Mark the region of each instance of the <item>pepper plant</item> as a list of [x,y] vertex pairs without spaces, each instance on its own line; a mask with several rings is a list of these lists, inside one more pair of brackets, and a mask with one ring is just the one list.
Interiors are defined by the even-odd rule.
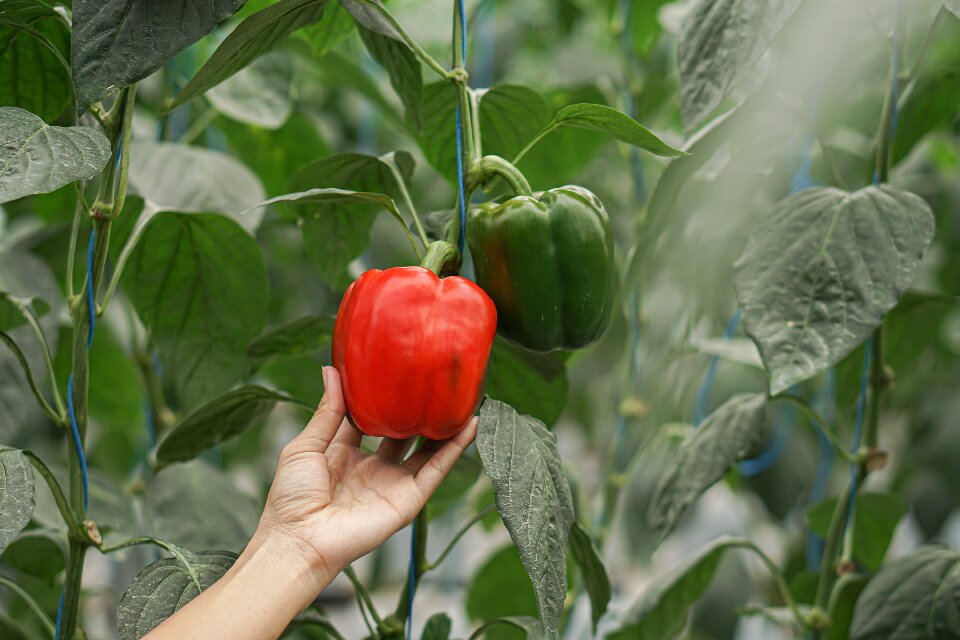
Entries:
[[[330,363],[336,312],[349,285],[367,268],[422,264],[439,275],[472,277],[496,304],[500,323],[487,368],[477,441],[414,523],[407,577],[398,583],[347,569],[368,638],[404,638],[410,617],[424,640],[449,639],[463,612],[410,611],[420,586],[481,526],[512,541],[480,566],[465,595],[469,637],[750,637],[755,623],[780,636],[852,639],[958,637],[956,549],[926,543],[949,540],[948,518],[960,504],[955,488],[958,279],[960,7],[955,0],[808,0],[540,1],[533,17],[505,3],[431,1],[418,17],[445,16],[442,38],[399,18],[417,8],[374,0],[183,0],[175,8],[113,0],[0,0],[0,488],[0,636],[15,638],[141,637],[225,573],[252,532],[275,459],[279,425],[303,422],[321,396],[320,366]],[[751,570],[716,623],[713,581],[728,554]],[[289,638],[348,638],[318,602],[292,622]],[[706,544],[691,547],[711,499],[739,504],[752,526],[715,525]],[[97,594],[84,573],[97,560],[124,576],[118,594]],[[505,38],[503,60],[485,35],[497,13],[516,19],[522,38]],[[427,536],[440,520],[457,524],[431,561]],[[672,549],[687,556],[664,573],[649,565]],[[397,602],[391,612],[379,610],[371,594],[388,590]],[[573,58],[586,34],[591,38],[586,59]]]

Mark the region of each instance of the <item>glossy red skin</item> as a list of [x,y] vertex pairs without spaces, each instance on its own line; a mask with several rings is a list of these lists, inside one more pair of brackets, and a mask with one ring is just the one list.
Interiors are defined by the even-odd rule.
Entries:
[[400,267],[383,270],[369,270],[349,286],[339,309],[333,337],[333,364],[338,369],[348,412],[353,423],[366,435],[399,438],[421,435],[433,440],[445,440],[458,433],[478,406],[488,360],[497,325],[495,305],[479,286],[459,275],[441,279],[424,267]]

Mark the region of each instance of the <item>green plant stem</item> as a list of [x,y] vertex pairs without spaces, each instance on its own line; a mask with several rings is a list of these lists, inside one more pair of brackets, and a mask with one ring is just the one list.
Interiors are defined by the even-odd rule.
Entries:
[[88,538],[85,530],[80,524],[71,510],[66,497],[57,479],[46,465],[37,455],[30,451],[22,451],[28,459],[47,484],[63,519],[71,535],[79,536],[79,540],[84,540]]
[[390,169],[399,190],[404,203],[410,212],[420,239],[424,249],[429,249],[430,241],[422,224],[415,206],[406,185],[405,181],[393,159],[390,159],[385,162]]
[[0,330],[0,341],[6,344],[19,362],[24,373],[29,386],[43,411],[47,414],[50,419],[61,426],[64,426],[64,414],[59,415],[47,401],[39,387],[30,369],[29,364],[19,347],[13,339],[6,333]]
[[[368,592],[354,571],[352,566],[348,565],[343,572],[351,582],[353,586],[362,612],[368,610],[378,628],[382,626],[383,622],[376,609]],[[364,616],[366,619],[366,612]]]
[[881,394],[885,386],[882,341],[882,324],[874,330],[871,342],[871,365],[870,380],[871,390],[869,419],[864,430],[864,445],[870,449],[877,447]]
[[480,638],[491,628],[497,626],[507,626],[515,628],[525,632],[523,626],[507,618],[500,618],[486,622],[478,628],[469,636],[468,640],[476,640]]
[[933,36],[940,24],[947,17],[948,12],[945,6],[941,5],[919,48],[916,58],[904,79],[903,88],[898,99],[898,108],[902,108],[906,100],[912,92],[919,76],[919,72],[933,38]]
[[74,268],[79,231],[82,217],[88,212],[86,204],[84,190],[82,181],[74,183],[76,192],[77,200],[71,228],[66,269],[66,279],[67,297],[68,301],[72,300],[74,296]]
[[410,49],[425,63],[441,77],[447,77],[447,70],[441,65],[416,43],[384,6],[371,0],[359,0],[366,6],[376,11],[387,20]]
[[424,573],[431,570],[435,569],[441,565],[461,538],[477,523],[482,520],[485,516],[495,509],[495,505],[489,505],[483,509],[468,520],[456,533],[435,561],[426,563],[423,570]]
[[482,153],[482,142],[480,125],[479,120],[479,98],[477,93],[467,88],[468,93],[471,117],[470,119],[474,145],[472,155],[467,156],[474,161],[479,160]]
[[822,431],[826,436],[837,453],[845,460],[852,463],[857,461],[857,458],[843,447],[835,431],[804,398],[790,394],[781,394],[770,399],[773,401],[783,401],[788,402],[798,408],[812,420],[820,426]]
[[751,550],[758,555],[768,570],[771,576],[774,580],[778,590],[786,605],[790,609],[801,628],[806,629],[807,625],[806,619],[800,610],[790,591],[789,587],[784,576],[775,563],[757,546],[751,542],[744,541],[743,546]]
[[55,626],[41,606],[23,589],[13,581],[3,576],[0,576],[0,585],[5,586],[15,593],[23,600],[42,623],[49,633],[52,638],[55,633]]
[[201,134],[206,130],[208,126],[214,122],[220,114],[216,109],[210,107],[200,115],[182,135],[178,138],[177,142],[183,144],[190,144]]
[[129,149],[132,132],[132,122],[134,111],[137,85],[135,84],[128,88],[125,98],[120,136],[122,143],[119,148],[120,156],[120,172],[116,192],[116,199],[113,207],[112,216],[115,220],[122,212],[125,202],[129,177]]
[[66,415],[66,408],[61,397],[56,385],[56,377],[53,360],[49,348],[49,344],[41,327],[36,317],[32,311],[28,306],[21,304],[17,304],[18,308],[24,318],[32,330],[41,348],[47,370],[48,380],[53,393],[55,403],[60,419],[60,423],[64,423]]
[[426,552],[428,525],[425,508],[415,517],[413,549],[413,556],[407,578],[404,583],[394,615],[402,627],[405,623],[409,614],[409,605],[411,582],[414,593],[418,587],[420,579],[426,567]]
[[494,178],[501,177],[505,180],[513,193],[519,195],[532,196],[532,190],[524,175],[511,163],[501,157],[493,155],[488,155],[481,158],[474,166],[469,175],[471,181],[482,186],[490,184]]
[[512,164],[516,165],[520,163],[521,161],[530,150],[557,127],[556,122],[551,122],[548,126],[543,129],[527,143],[527,145],[521,149],[512,160]]
[[70,539],[68,546],[68,556],[64,589],[63,603],[61,613],[61,638],[73,638],[76,631],[80,605],[80,595],[84,560],[88,545]]
[[147,536],[139,536],[130,538],[110,546],[100,545],[98,548],[102,554],[108,554],[116,551],[134,546],[149,544],[156,546],[169,552],[178,557],[183,558],[175,546],[158,539]]

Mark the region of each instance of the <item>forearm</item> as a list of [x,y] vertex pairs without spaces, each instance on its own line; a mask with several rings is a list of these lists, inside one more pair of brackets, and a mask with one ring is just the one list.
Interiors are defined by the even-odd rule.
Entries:
[[256,640],[277,638],[297,614],[301,612],[336,575],[335,571],[315,564],[296,542],[277,534],[263,535],[258,533],[231,569],[217,582],[147,635],[145,640],[216,640],[221,639]]

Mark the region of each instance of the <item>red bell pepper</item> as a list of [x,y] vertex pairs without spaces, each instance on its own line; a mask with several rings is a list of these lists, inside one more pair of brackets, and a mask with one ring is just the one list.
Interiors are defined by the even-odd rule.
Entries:
[[333,363],[340,373],[348,413],[354,425],[367,435],[403,438],[419,435],[436,440],[447,440],[459,431],[476,409],[482,390],[487,363],[497,325],[495,305],[479,286],[456,275],[442,279],[424,267],[400,267],[383,270],[369,270],[348,287],[339,310],[333,335]]

